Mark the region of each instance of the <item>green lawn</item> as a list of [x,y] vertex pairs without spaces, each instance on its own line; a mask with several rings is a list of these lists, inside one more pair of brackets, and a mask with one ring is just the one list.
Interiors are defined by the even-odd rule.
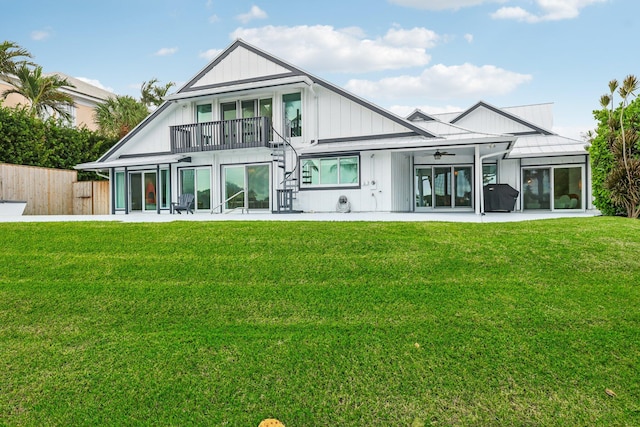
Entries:
[[278,418],[287,426],[371,426],[522,425],[607,426],[640,425],[640,221],[617,218],[588,218],[497,224],[410,223],[210,222],[179,222],[159,224],[86,223],[0,223],[0,425],[173,425],[256,426],[263,418]]

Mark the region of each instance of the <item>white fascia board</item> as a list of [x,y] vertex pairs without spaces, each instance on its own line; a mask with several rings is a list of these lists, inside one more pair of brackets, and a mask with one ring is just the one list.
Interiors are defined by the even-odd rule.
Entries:
[[423,137],[417,136],[416,137],[400,138],[394,138],[375,140],[365,140],[353,142],[327,143],[316,144],[312,146],[298,149],[299,154],[313,154],[337,152],[380,150],[405,151],[410,151],[418,149],[449,149],[460,148],[471,145],[482,144],[512,143],[516,138],[504,136],[461,139],[457,140],[441,138],[431,138],[427,139]]
[[171,155],[145,156],[124,158],[108,161],[100,162],[100,161],[84,163],[74,166],[74,169],[81,170],[89,170],[93,171],[100,170],[104,170],[112,168],[116,168],[138,166],[149,166],[161,164],[166,164],[177,163],[181,160],[190,157],[189,155],[181,154],[173,154]]
[[297,85],[300,87],[309,87],[314,83],[307,76],[301,75],[268,80],[261,80],[252,82],[237,84],[232,84],[206,88],[181,93],[177,93],[170,95],[165,98],[166,101],[177,101],[202,97],[221,94],[245,91],[267,88],[293,86]]

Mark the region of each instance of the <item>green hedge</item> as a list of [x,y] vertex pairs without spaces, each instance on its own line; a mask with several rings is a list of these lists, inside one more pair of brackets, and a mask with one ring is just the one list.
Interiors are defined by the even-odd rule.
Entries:
[[[81,129],[67,127],[52,119],[45,121],[31,115],[25,109],[4,107],[0,105],[0,162],[5,163],[63,169],[72,169],[76,164],[94,161],[116,143],[116,139],[104,137],[98,133],[85,128]],[[79,171],[78,180],[89,180],[99,178],[93,173]]]

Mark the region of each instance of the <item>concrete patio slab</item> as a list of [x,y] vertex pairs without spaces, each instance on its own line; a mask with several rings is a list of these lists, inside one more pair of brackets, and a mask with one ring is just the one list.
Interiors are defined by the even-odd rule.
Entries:
[[367,213],[303,213],[297,214],[241,213],[219,214],[198,213],[194,215],[178,215],[149,213],[145,214],[139,213],[126,215],[122,214],[114,215],[79,215],[23,216],[0,216],[0,223],[15,222],[74,222],[107,221],[129,223],[155,223],[179,221],[331,221],[335,222],[352,221],[377,222],[441,222],[486,223],[515,222],[562,218],[574,218],[600,216],[600,211],[581,211],[579,212],[551,212],[529,213],[514,212],[504,213],[488,213],[481,215],[459,212],[427,213],[395,213],[389,212]]

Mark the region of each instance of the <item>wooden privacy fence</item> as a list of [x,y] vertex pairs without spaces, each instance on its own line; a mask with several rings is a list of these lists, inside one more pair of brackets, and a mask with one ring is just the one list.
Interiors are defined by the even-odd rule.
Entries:
[[23,215],[93,215],[101,214],[105,215],[109,213],[109,187],[107,181],[77,182],[77,171],[6,164],[0,164],[0,199],[5,200],[24,201],[28,202]]

